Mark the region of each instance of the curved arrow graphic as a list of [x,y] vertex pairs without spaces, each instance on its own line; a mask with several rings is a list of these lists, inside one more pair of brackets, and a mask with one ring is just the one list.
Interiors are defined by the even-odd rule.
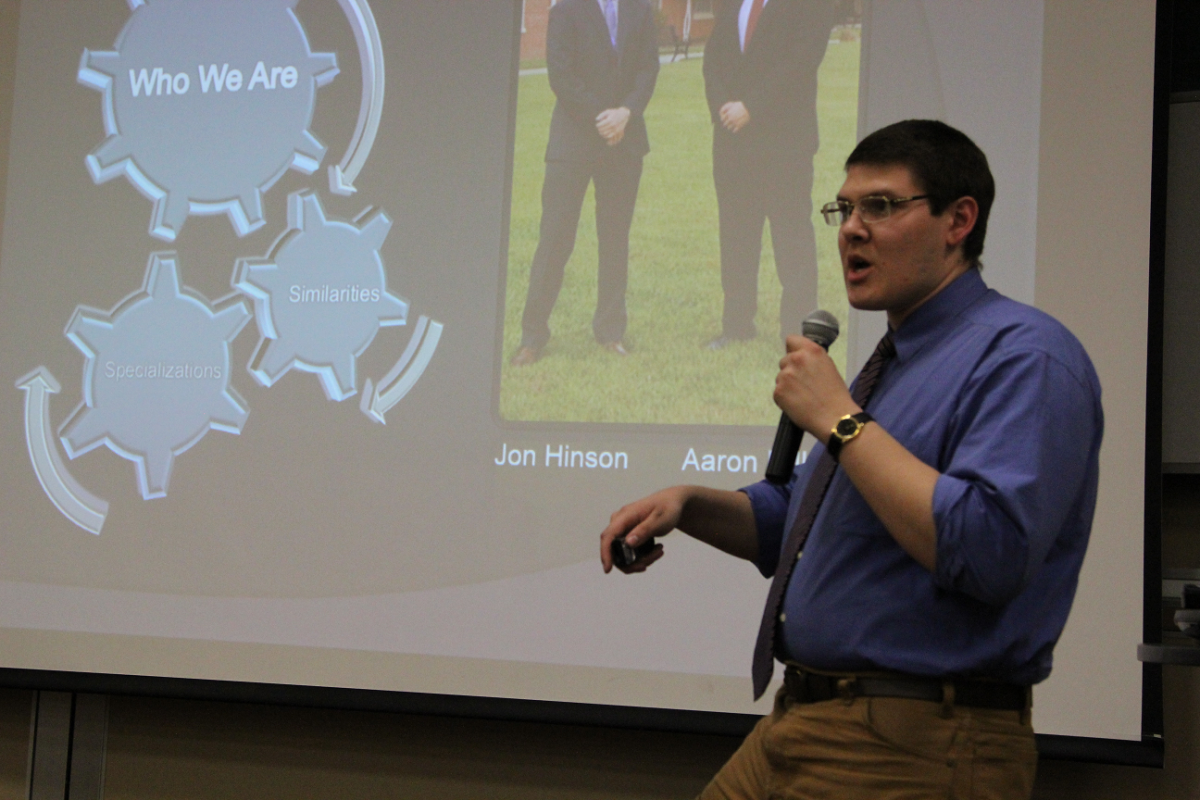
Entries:
[[394,366],[380,381],[376,388],[368,378],[363,390],[360,408],[372,421],[386,424],[385,414],[407,394],[419,379],[428,365],[438,345],[443,329],[443,325],[422,315],[419,319],[407,346]]
[[49,395],[61,392],[60,384],[45,367],[39,367],[17,380],[16,386],[26,392],[25,407],[25,429],[27,446],[35,473],[43,489],[54,504],[67,518],[80,527],[94,534],[99,534],[104,523],[108,509],[108,502],[93,495],[76,482],[63,463],[52,433],[49,416]]
[[329,170],[331,192],[347,197],[357,191],[354,182],[364,166],[373,146],[380,122],[385,92],[385,71],[382,45],[377,25],[367,0],[338,0],[353,29],[360,55],[362,78],[362,97],[357,125],[349,147],[340,164],[331,166]]

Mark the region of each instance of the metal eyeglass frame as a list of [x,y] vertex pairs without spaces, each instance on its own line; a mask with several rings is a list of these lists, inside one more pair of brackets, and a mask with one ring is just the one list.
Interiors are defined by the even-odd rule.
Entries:
[[862,221],[868,223],[880,222],[890,217],[894,206],[909,202],[929,198],[928,193],[900,198],[873,195],[864,197],[856,202],[845,200],[838,200],[825,204],[820,210],[827,224],[836,227],[845,223],[857,207]]

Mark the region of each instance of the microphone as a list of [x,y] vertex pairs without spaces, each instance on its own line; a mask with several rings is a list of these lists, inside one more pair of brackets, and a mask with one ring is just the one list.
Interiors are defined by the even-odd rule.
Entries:
[[[778,426],[771,454],[766,471],[766,479],[770,482],[779,485],[787,484],[793,472],[804,432],[784,413]],[[839,323],[831,313],[823,310],[816,310],[805,318],[802,324],[802,335],[827,350],[839,335]]]

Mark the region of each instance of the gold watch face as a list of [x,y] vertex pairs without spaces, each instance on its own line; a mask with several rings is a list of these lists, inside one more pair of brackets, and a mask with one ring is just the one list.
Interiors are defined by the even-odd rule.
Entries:
[[839,420],[835,428],[835,432],[839,438],[846,439],[844,438],[852,436],[860,429],[861,424],[858,420],[851,418],[844,418]]

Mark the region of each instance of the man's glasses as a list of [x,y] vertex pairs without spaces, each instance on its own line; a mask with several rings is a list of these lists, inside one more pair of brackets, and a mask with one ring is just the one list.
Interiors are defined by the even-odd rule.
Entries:
[[861,221],[868,223],[880,222],[891,216],[894,206],[914,201],[928,198],[930,195],[918,195],[902,198],[891,198],[883,196],[866,196],[855,202],[839,200],[825,204],[820,210],[827,224],[831,226],[840,226],[848,220],[857,207]]

